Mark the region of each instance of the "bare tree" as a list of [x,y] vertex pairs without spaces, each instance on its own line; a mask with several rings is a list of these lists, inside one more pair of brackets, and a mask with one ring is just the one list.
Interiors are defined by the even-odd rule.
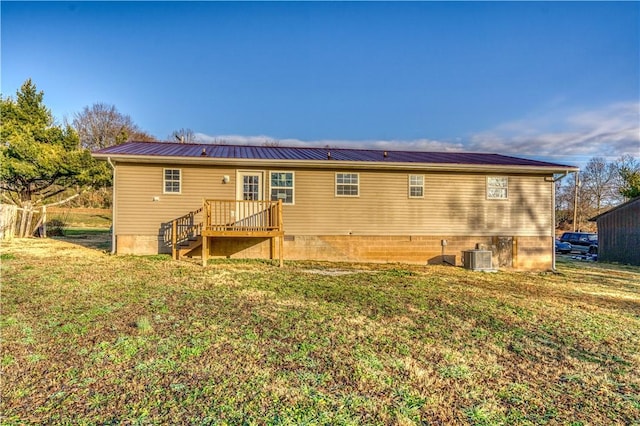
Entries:
[[182,128],[172,132],[169,137],[170,140],[176,140],[182,143],[193,143],[197,141],[197,138],[193,130],[188,128]]
[[127,141],[147,142],[154,142],[158,141],[158,139],[149,133],[145,131],[141,130],[136,130],[138,131],[132,131],[127,139]]
[[577,175],[577,179],[565,179],[561,185],[556,185],[556,216],[559,226],[573,222],[573,227],[577,229],[583,226],[592,226],[588,219],[601,213],[607,208],[623,201],[640,195],[640,160],[630,155],[626,155],[613,162],[607,162],[603,157],[595,157],[590,160],[582,171]]
[[261,146],[266,147],[277,147],[281,146],[281,144],[279,140],[275,139],[265,139]]
[[76,130],[79,136],[82,147],[92,150],[100,149],[133,140],[142,141],[153,141],[157,139],[143,131],[134,123],[130,116],[120,113],[114,105],[108,105],[104,103],[96,103],[89,107],[85,107],[82,112],[74,114],[72,125]]
[[590,228],[593,224],[587,221],[589,218],[594,216],[596,210],[593,206],[593,197],[592,197],[584,184],[584,179],[581,173],[576,173],[575,179],[571,179],[567,186],[567,195],[570,195],[571,199],[571,206],[572,215],[570,220],[573,225],[573,231],[587,230],[585,228]]
[[617,189],[616,180],[617,171],[614,163],[607,162],[605,158],[601,157],[593,157],[587,164],[584,170],[581,174],[581,182],[582,182],[580,194],[588,206],[589,210],[586,214],[600,214],[603,208],[609,206],[616,204],[620,199],[620,195]]
[[559,180],[555,182],[556,189],[555,193],[556,205],[556,226],[562,227],[571,222],[572,218],[574,194],[572,184],[568,184],[563,180]]

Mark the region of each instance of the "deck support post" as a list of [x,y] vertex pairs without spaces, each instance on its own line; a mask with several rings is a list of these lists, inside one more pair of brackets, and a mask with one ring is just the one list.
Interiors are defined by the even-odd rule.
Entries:
[[277,228],[279,232],[279,266],[283,268],[283,262],[284,238],[283,215],[283,203],[282,199],[278,199],[277,211],[278,213]]
[[271,237],[270,240],[270,258],[271,260],[275,259],[276,251],[276,244],[275,237]]
[[208,255],[209,248],[208,247],[209,237],[203,235],[202,238],[202,245],[201,249],[202,253],[202,265],[205,266],[207,265]]
[[174,260],[178,260],[177,238],[177,221],[173,219],[172,224],[172,256]]
[[209,248],[208,249],[209,237],[205,233],[210,222],[211,218],[211,203],[207,202],[207,200],[203,198],[203,224],[201,232],[201,237],[202,241],[201,246],[201,251],[202,265],[205,266],[207,265],[208,256]]

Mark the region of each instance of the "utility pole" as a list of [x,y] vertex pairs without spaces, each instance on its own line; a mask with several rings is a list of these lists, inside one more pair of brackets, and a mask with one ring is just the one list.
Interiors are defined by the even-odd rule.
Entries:
[[577,225],[578,216],[577,214],[578,202],[578,198],[579,188],[581,183],[579,179],[579,172],[576,172],[575,175],[574,196],[574,206],[573,227],[573,231],[575,232],[578,230]]

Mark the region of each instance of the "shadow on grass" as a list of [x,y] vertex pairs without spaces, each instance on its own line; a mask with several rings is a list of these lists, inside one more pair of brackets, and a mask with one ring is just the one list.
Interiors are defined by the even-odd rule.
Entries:
[[64,236],[59,236],[53,237],[54,239],[67,242],[87,248],[102,251],[111,251],[112,237],[109,228],[71,228],[64,231]]
[[625,264],[613,263],[575,259],[575,255],[558,255],[557,260],[557,264],[561,266],[569,266],[578,269],[586,269],[591,268],[605,270],[621,271],[623,272],[640,273],[640,266]]

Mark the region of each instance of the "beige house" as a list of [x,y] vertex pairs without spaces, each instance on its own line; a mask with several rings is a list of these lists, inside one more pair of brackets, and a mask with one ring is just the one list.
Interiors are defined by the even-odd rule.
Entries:
[[431,263],[461,263],[461,251],[482,247],[492,250],[494,266],[531,270],[546,270],[554,267],[554,181],[578,168],[494,154],[446,153],[315,148],[267,147],[147,142],[131,142],[94,152],[94,157],[110,162],[114,176],[113,221],[114,249],[119,254],[173,253],[176,258],[182,255],[202,256],[204,263],[209,257],[304,259],[348,261]]

